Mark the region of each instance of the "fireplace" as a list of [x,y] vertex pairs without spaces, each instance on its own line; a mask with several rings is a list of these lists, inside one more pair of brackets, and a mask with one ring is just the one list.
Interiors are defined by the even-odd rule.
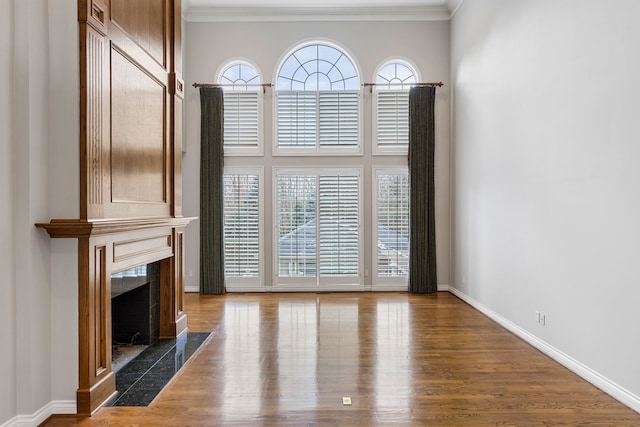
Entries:
[[76,393],[78,414],[90,415],[116,394],[115,375],[112,369],[112,276],[132,268],[157,262],[159,294],[159,338],[176,338],[187,331],[187,319],[184,310],[184,229],[192,219],[182,216],[182,114],[185,86],[182,77],[182,39],[181,0],[165,0],[138,2],[119,0],[78,0],[78,44],[68,48],[78,49],[79,81],[79,184],[78,217],[58,218],[36,225],[45,229],[52,238],[77,238],[78,266],[78,388]]
[[150,345],[159,339],[160,296],[159,269],[158,262],[139,266],[111,275],[112,335],[112,342],[113,346],[134,345]]

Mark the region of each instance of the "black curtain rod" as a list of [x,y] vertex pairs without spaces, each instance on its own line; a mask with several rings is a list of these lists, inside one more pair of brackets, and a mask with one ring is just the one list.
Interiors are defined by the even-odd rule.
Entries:
[[264,93],[267,87],[273,87],[273,83],[255,83],[253,84],[249,83],[243,84],[229,83],[225,84],[213,83],[193,83],[192,86],[196,88],[201,87],[262,87]]
[[405,83],[397,83],[393,82],[395,83],[365,83],[361,84],[365,87],[380,86],[433,86],[440,87],[444,86],[444,83],[440,82],[427,82]]

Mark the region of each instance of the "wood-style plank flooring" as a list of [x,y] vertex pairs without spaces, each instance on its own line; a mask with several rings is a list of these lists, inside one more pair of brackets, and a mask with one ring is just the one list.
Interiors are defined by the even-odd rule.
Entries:
[[[102,408],[92,418],[54,417],[45,426],[255,426],[305,425],[351,426],[400,425],[442,426],[640,426],[640,415],[602,392],[502,328],[449,293],[421,296],[400,293],[267,294],[211,296],[186,295],[190,331],[212,331],[211,336],[148,408]],[[352,406],[343,406],[342,397],[351,397]]]

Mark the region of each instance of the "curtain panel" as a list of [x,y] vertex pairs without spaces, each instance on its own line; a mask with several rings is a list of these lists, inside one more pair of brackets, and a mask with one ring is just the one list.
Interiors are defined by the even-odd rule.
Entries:
[[201,109],[201,148],[200,181],[200,294],[223,294],[225,290],[224,265],[224,227],[223,194],[223,163],[224,159],[223,142],[223,90],[218,87],[200,87]]
[[409,292],[419,294],[437,292],[435,233],[435,201],[434,168],[435,125],[434,121],[435,95],[436,88],[432,86],[421,86],[411,88],[409,95],[409,168],[410,190],[410,244],[409,267]]

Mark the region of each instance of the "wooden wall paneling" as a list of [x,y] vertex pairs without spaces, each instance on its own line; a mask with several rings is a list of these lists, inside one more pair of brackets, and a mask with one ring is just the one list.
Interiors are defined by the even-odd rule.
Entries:
[[111,120],[112,131],[111,136],[111,203],[157,203],[162,204],[167,202],[167,172],[165,164],[167,144],[165,127],[167,120],[165,85],[148,74],[117,48],[112,48],[111,57],[111,101],[112,105]]
[[109,104],[107,82],[105,79],[105,69],[109,69],[105,55],[107,43],[103,34],[87,23],[81,23],[79,28],[80,34],[80,80],[81,86],[80,109],[80,154],[81,170],[85,177],[81,181],[80,217],[84,219],[102,217],[104,210],[104,178],[109,169],[108,158],[104,152],[104,146],[109,137]]
[[167,227],[144,230],[138,230],[133,232],[123,233],[113,237],[113,259],[112,272],[119,272],[140,265],[152,263],[167,258],[172,257],[174,253],[174,245],[172,228]]
[[106,35],[108,30],[108,24],[110,20],[110,0],[78,0],[78,22],[86,23],[92,26],[103,35]]
[[74,238],[78,240],[79,373],[77,395],[77,413],[89,416],[115,394],[115,377],[111,365],[111,274],[146,263],[160,261],[161,301],[161,336],[174,337],[188,330],[184,308],[184,228],[194,218],[183,218],[181,214],[181,186],[182,104],[184,97],[184,84],[181,75],[180,23],[180,0],[78,0],[80,91],[80,216],[76,219],[57,219],[35,225],[45,229],[51,238]]
[[[183,123],[182,119],[183,105],[183,97],[177,94],[172,97],[171,109],[172,123],[171,135],[172,137],[172,158],[173,162],[172,175],[173,182],[171,186],[175,189],[173,193],[172,216],[182,216],[182,143]],[[184,86],[184,83],[180,82],[179,84]]]
[[161,260],[160,271],[160,284],[161,288],[160,309],[160,338],[174,338],[187,331],[187,319],[184,306],[184,258],[183,227],[174,228],[174,257]]
[[169,13],[167,6],[168,0],[111,0],[111,22],[122,30],[133,41],[143,49],[159,64],[164,68],[168,69],[167,53],[168,52],[165,40],[167,32],[167,21]]
[[164,67],[160,65],[141,47],[136,43],[121,29],[114,25],[110,31],[111,49],[111,127],[112,131],[110,144],[111,172],[110,198],[106,201],[105,216],[113,218],[163,216],[171,215],[174,189],[173,185],[170,129],[171,119],[170,112],[169,75]]
[[181,0],[173,0],[173,12],[170,16],[173,18],[172,33],[173,39],[170,45],[172,50],[170,57],[173,65],[171,70],[181,77],[183,71],[182,50],[182,11]]
[[170,5],[173,9],[173,13],[169,14],[171,18],[168,34],[170,35],[168,43],[170,50],[170,64],[169,91],[171,98],[171,118],[170,122],[172,126],[170,130],[173,164],[173,178],[174,198],[172,206],[172,215],[177,216],[182,215],[182,173],[181,169],[182,155],[182,145],[183,123],[182,116],[183,112],[184,90],[184,82],[182,78],[182,47],[181,24],[181,0],[172,0]]
[[109,256],[108,245],[91,238],[80,238],[79,243],[79,385],[77,392],[77,410],[78,414],[90,415],[115,393],[115,376],[111,369],[111,312]]

